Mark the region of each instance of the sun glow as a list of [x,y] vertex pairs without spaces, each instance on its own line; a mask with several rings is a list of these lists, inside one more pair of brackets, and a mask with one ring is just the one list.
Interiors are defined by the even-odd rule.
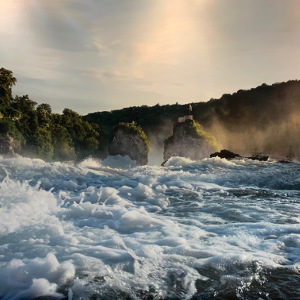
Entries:
[[[201,28],[195,28],[195,24],[192,15],[193,6],[185,1],[167,1],[165,2],[159,2],[155,10],[152,11],[152,15],[147,18],[147,23],[152,25],[141,24],[141,30],[144,30],[142,37],[135,45],[136,64],[155,63],[176,65],[177,64],[181,54],[191,48],[195,35],[197,30],[201,31]],[[198,37],[201,39],[201,32]]]
[[0,23],[0,34],[3,35],[12,35],[16,33],[20,30],[19,25],[19,21],[21,16],[22,10],[22,5],[20,1],[16,0],[12,0],[8,1],[1,1],[0,10],[0,16],[1,14]]
[[[132,74],[132,78],[138,78],[141,80],[150,81],[161,87],[163,81],[163,86],[169,86],[169,83],[179,81],[178,75],[185,77],[189,76],[196,68],[207,69],[210,62],[210,54],[207,40],[210,30],[204,24],[207,18],[205,14],[205,5],[201,5],[207,1],[185,0],[179,0],[177,1],[156,1],[154,5],[148,11],[147,16],[137,22],[136,27],[137,29],[133,39],[128,41],[131,46],[131,51],[126,58],[129,63],[126,68],[126,73]],[[170,72],[171,68],[177,68],[178,73]]]

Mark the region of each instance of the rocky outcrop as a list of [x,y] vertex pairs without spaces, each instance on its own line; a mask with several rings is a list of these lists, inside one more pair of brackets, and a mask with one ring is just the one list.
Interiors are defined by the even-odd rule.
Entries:
[[253,155],[249,157],[245,157],[248,159],[255,160],[263,161],[267,161],[269,158],[269,156],[268,155],[260,154],[253,154]]
[[224,158],[230,160],[228,159],[241,158],[245,158],[253,160],[266,161],[270,158],[269,157],[268,155],[258,154],[257,153],[252,155],[253,156],[247,157],[243,157],[238,154],[237,154],[225,149],[224,149],[219,152],[212,153],[210,156],[211,158],[213,157],[217,157]]
[[108,150],[110,155],[120,155],[124,156],[127,155],[133,160],[135,160],[138,165],[146,165],[148,162],[149,142],[147,137],[143,130],[138,126],[133,123],[121,123],[116,129],[112,140],[109,145]]
[[15,142],[13,138],[8,134],[1,133],[0,136],[0,155],[9,156],[14,156],[18,151],[18,147]]
[[242,157],[238,154],[237,154],[225,149],[224,149],[219,152],[212,153],[210,156],[210,158],[214,157],[218,157],[227,159],[231,159],[239,157]]
[[179,156],[189,158],[193,160],[200,160],[209,157],[210,153],[216,150],[216,142],[214,138],[209,134],[205,132],[200,124],[192,120],[185,120],[185,122],[177,122],[174,126],[173,131],[173,135],[168,138],[165,142],[164,149],[164,160],[168,160],[171,156]]

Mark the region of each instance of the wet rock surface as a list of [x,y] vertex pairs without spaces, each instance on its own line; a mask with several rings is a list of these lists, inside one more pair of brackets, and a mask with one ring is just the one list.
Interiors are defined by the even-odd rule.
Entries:
[[124,156],[127,155],[133,160],[135,160],[138,165],[146,165],[148,162],[148,151],[147,146],[143,138],[138,134],[132,131],[131,131],[124,127],[120,126],[116,131],[112,140],[109,145],[108,150],[110,155],[120,155]]
[[238,154],[237,154],[225,149],[224,149],[219,152],[212,153],[210,156],[210,158],[214,157],[218,157],[227,159],[231,159],[239,157],[242,157]]
[[185,157],[194,160],[200,160],[209,157],[210,153],[215,150],[215,146],[213,144],[213,137],[204,132],[201,125],[191,120],[186,120],[185,122],[175,123],[173,130],[173,135],[168,138],[165,142],[164,149],[164,160],[168,160],[170,157],[175,156]]

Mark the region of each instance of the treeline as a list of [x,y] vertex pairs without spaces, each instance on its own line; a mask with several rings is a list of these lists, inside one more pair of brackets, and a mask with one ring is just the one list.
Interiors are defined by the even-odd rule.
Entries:
[[[300,133],[299,129],[300,121],[300,81],[293,80],[286,82],[269,85],[265,84],[249,90],[240,90],[232,94],[225,94],[219,99],[212,99],[206,102],[191,103],[194,119],[204,126],[205,130],[215,136],[221,147],[244,154],[256,151],[270,153],[285,154],[291,144],[296,154],[300,154]],[[141,126],[148,135],[162,146],[164,141],[171,133],[173,123],[177,121],[178,117],[189,114],[189,106],[176,104],[170,105],[157,105],[151,107],[145,106],[126,108],[109,112],[97,112],[88,114],[83,119],[96,123],[109,133],[113,126],[119,122],[129,122],[134,121]]]
[[[189,104],[181,105],[180,104],[131,107],[118,110],[91,113],[83,117],[70,109],[65,108],[62,114],[53,114],[49,104],[37,104],[26,95],[13,97],[12,88],[16,83],[16,79],[11,71],[1,68],[0,73],[0,133],[8,133],[13,136],[19,148],[19,152],[24,155],[40,157],[44,159],[65,160],[81,159],[89,155],[102,156],[107,155],[107,146],[116,126],[120,123],[129,123],[134,122],[142,128],[150,139],[150,147],[163,147],[164,142],[172,133],[173,125],[179,117],[189,114]],[[225,148],[237,153],[244,154],[255,152],[286,154],[291,145],[296,156],[300,157],[300,81],[295,80],[271,85],[264,84],[249,90],[240,90],[232,94],[225,94],[219,99],[212,99],[206,102],[191,103],[194,120],[198,121],[204,128],[208,132],[214,136],[221,148]]]
[[34,101],[30,99],[28,95],[18,96],[12,97],[12,87],[16,84],[17,80],[13,75],[12,71],[2,68],[0,70],[0,134],[8,134],[14,138],[14,142],[18,152],[26,156],[37,157],[47,160],[70,160],[81,159],[89,155],[99,155],[103,142],[103,132],[97,124],[93,124],[85,120],[76,112],[68,108],[64,109],[62,114],[58,114],[52,113],[51,106],[44,103],[39,105]]

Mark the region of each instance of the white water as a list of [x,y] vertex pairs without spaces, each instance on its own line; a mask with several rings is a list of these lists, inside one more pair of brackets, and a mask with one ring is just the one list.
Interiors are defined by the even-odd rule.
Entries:
[[118,157],[100,161],[88,159],[77,165],[70,163],[47,163],[41,160],[20,157],[7,159],[0,156],[0,299],[28,299],[51,296],[55,299],[165,299],[295,299],[300,295],[300,167],[299,163],[285,164],[239,160],[229,161],[217,158],[196,162],[182,158],[173,158],[163,167],[154,166],[136,167],[132,161]]

